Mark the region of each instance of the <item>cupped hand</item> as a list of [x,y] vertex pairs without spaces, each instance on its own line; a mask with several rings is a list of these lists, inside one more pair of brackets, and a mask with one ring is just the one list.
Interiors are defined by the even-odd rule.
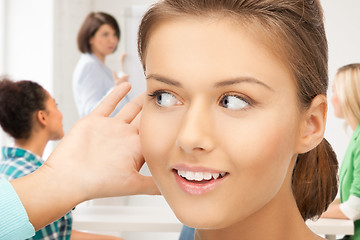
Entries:
[[129,83],[123,83],[115,88],[89,115],[78,121],[70,131],[65,136],[53,153],[45,163],[48,168],[52,169],[55,175],[61,179],[67,179],[72,183],[70,187],[77,191],[81,191],[80,197],[80,201],[102,197],[121,196],[139,194],[160,194],[151,176],[143,176],[138,172],[145,162],[141,151],[138,127],[133,121],[140,112],[144,99],[144,95],[140,95],[129,103],[113,118],[108,118],[118,103],[127,93],[131,87]]

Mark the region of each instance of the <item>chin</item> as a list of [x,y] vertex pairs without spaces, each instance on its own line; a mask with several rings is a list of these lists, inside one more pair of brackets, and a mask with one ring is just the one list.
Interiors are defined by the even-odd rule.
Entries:
[[225,219],[221,219],[217,217],[211,218],[206,217],[208,216],[200,216],[202,215],[193,216],[196,214],[192,214],[191,216],[182,217],[178,217],[179,221],[183,223],[185,225],[192,228],[213,230],[225,228],[228,226],[228,223],[223,220]]
[[58,141],[56,140],[61,140],[64,136],[64,132],[61,133],[57,135],[55,135],[49,140]]
[[185,206],[184,204],[178,204],[178,206],[169,205],[173,211],[180,222],[189,227],[200,229],[220,229],[225,228],[231,224],[228,217],[226,217],[224,211],[223,214],[219,213],[219,209],[215,210],[217,207],[211,208],[202,208],[198,206],[194,205],[189,206],[189,205]]

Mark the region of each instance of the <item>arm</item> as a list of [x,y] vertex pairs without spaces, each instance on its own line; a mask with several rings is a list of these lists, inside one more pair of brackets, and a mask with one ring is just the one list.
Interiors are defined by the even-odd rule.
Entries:
[[[350,189],[348,189],[349,193],[349,197],[339,205],[340,210],[350,219],[355,221],[356,220],[360,219],[360,178],[359,173],[360,175],[360,150],[359,146],[360,142],[359,140],[356,140],[356,142],[351,142],[352,151],[351,160],[352,166],[350,166],[350,170],[353,170],[346,173],[350,176],[351,184]],[[355,139],[353,136],[353,140],[355,141]],[[359,133],[355,133],[353,134],[357,134]]]
[[140,143],[137,126],[131,122],[142,109],[143,96],[136,98],[128,104],[113,118],[107,118],[121,98],[130,90],[130,84],[124,83],[114,89],[94,111],[80,121],[69,131],[44,164],[36,171],[24,177],[10,181],[19,196],[35,229],[39,229],[64,215],[80,202],[94,198],[140,194],[160,194],[151,177],[144,176],[138,173],[144,162],[140,147]]
[[[360,182],[360,149],[355,147],[353,150],[352,161],[354,165],[349,168],[353,171],[348,172],[348,176],[351,182],[350,190],[349,188],[344,191],[349,191],[349,197],[344,202],[340,203],[340,199],[338,199],[331,204],[326,212],[322,214],[322,217],[333,218],[350,219],[354,221],[360,219],[360,190],[359,186]],[[343,191],[345,189],[340,189]],[[358,146],[358,143],[355,144]]]
[[335,199],[329,206],[326,212],[324,212],[321,216],[321,217],[325,218],[329,218],[346,219],[350,219],[341,211],[340,206],[340,199]]
[[124,65],[125,59],[127,54],[125,53],[124,52],[121,56],[120,61],[120,71],[117,73],[113,71],[113,76],[115,85],[121,84],[123,82],[128,82],[129,76],[129,75],[125,73],[124,69]]
[[72,230],[71,235],[71,236],[70,240],[123,240],[122,238],[114,237],[116,236],[102,235],[97,234],[82,232],[74,230]]

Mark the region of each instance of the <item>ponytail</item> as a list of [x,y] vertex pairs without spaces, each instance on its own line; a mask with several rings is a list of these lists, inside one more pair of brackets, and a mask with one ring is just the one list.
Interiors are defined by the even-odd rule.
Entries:
[[314,149],[304,154],[299,154],[293,173],[292,180],[292,188],[295,199],[300,212],[304,220],[310,219],[316,217],[318,217],[325,211],[336,196],[338,188],[337,179],[338,164],[336,155],[331,146],[324,138],[321,143]]

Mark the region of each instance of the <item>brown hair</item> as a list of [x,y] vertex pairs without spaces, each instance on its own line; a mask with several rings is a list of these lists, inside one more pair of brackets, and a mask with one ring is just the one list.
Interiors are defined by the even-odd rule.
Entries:
[[[264,43],[268,48],[288,65],[296,81],[299,101],[302,108],[306,109],[310,106],[313,99],[319,94],[326,95],[328,84],[328,56],[327,41],[324,28],[322,10],[319,0],[195,0],[163,0],[153,5],[144,16],[140,25],[138,35],[138,51],[144,70],[146,70],[145,60],[147,44],[152,31],[156,25],[165,20],[187,16],[216,18],[221,17],[231,18],[238,23],[243,25]],[[324,139],[317,147],[309,152],[299,155],[293,172],[292,186],[293,193],[300,211],[304,220],[318,216],[325,210],[335,197],[337,192],[337,173],[338,165],[336,156],[329,143]]]
[[5,78],[0,80],[0,124],[4,131],[12,137],[16,139],[27,139],[30,137],[34,122],[34,115],[37,111],[46,109],[45,102],[48,100],[49,96],[43,87],[35,82],[25,80],[16,82],[14,82]]
[[[77,43],[79,51],[83,53],[92,53],[91,47],[89,41],[95,34],[102,25],[107,24],[111,26],[115,32],[116,36],[120,41],[120,29],[117,22],[115,18],[108,14],[103,12],[92,12],[88,14],[79,30],[77,37]],[[115,48],[114,52],[117,49]]]

